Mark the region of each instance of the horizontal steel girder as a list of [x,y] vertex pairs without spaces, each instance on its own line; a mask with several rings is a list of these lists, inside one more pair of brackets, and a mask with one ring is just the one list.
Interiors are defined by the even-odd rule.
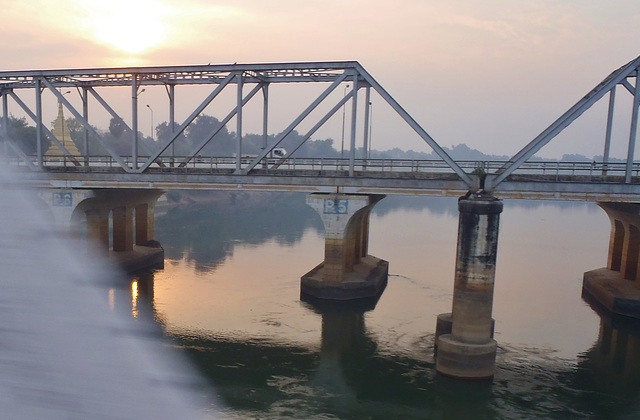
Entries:
[[138,86],[172,84],[179,85],[220,84],[228,75],[240,71],[244,73],[244,83],[281,83],[304,82],[332,82],[346,70],[352,70],[360,67],[356,61],[340,61],[338,62],[314,62],[292,63],[202,65],[113,68],[48,70],[10,71],[0,71],[0,87],[15,89],[35,87],[35,79],[39,77],[47,78],[55,87],[89,86],[93,87],[112,86],[131,86],[133,75],[137,75]]
[[[460,196],[468,191],[468,187],[452,173],[401,173],[385,172],[367,173],[357,170],[354,177],[348,176],[348,171],[328,170],[281,170],[279,174],[270,173],[266,170],[257,170],[249,175],[233,175],[233,169],[216,173],[205,171],[186,172],[178,168],[141,173],[126,173],[120,170],[86,172],[81,169],[73,172],[56,171],[42,172],[23,171],[22,178],[27,185],[39,187],[74,188],[128,188],[175,189],[229,189],[275,191],[333,192],[339,187],[341,191],[355,193],[376,193],[410,195]],[[504,198],[596,201],[640,202],[640,183],[624,184],[624,176],[564,175],[559,177],[554,175],[530,175],[515,175],[500,184],[494,193],[497,197]]]

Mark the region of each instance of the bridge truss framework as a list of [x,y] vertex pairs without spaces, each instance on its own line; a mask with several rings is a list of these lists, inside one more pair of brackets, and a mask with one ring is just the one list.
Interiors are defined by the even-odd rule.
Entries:
[[[638,165],[633,163],[640,101],[640,56],[613,72],[508,161],[501,164],[478,162],[470,167],[452,159],[446,152],[359,63],[354,61],[294,63],[175,66],[0,72],[0,96],[2,104],[0,135],[7,155],[8,148],[22,165],[37,173],[45,173],[59,179],[64,178],[60,166],[69,169],[68,180],[77,179],[83,171],[88,178],[99,179],[95,172],[105,168],[104,161],[98,161],[87,154],[89,134],[93,136],[108,153],[109,167],[105,176],[123,175],[128,180],[138,175],[154,176],[159,172],[167,173],[197,165],[200,152],[226,124],[236,117],[236,152],[232,162],[225,163],[234,170],[223,174],[224,182],[242,184],[241,175],[273,175],[277,169],[291,164],[294,152],[334,115],[351,101],[351,120],[349,157],[335,162],[336,173],[342,181],[326,182],[316,181],[317,185],[346,186],[367,183],[361,180],[364,170],[376,168],[375,162],[367,157],[370,122],[371,88],[433,149],[442,160],[435,173],[448,172],[453,178],[434,177],[438,183],[453,181],[458,191],[462,187],[472,191],[481,187],[490,192],[503,190],[500,185],[522,173],[532,175],[530,158],[593,105],[609,93],[609,102],[603,160],[592,165],[587,182],[581,179],[582,184],[601,182],[610,190],[623,195],[636,190]],[[268,145],[269,86],[274,83],[324,83],[327,87]],[[153,150],[145,150],[138,137],[138,95],[145,86],[164,86],[169,99],[169,124],[173,135]],[[206,136],[174,167],[164,158],[183,132],[221,93],[234,85],[236,89],[236,103],[222,120],[220,126]],[[42,94],[48,89],[84,128],[84,157],[74,156],[42,121],[43,107]],[[616,88],[619,84],[634,96],[627,156],[625,166],[608,162],[615,103]],[[131,156],[120,156],[89,122],[89,100],[90,96],[131,135]],[[262,91],[263,143],[259,155],[248,158],[242,154],[243,108]],[[9,99],[36,123],[37,151],[35,156],[27,156],[9,135]],[[188,85],[209,86],[212,90],[181,124],[175,124],[175,88]],[[128,87],[131,93],[131,128],[97,90],[110,87]],[[289,155],[274,159],[272,152],[304,121],[314,123]],[[64,155],[62,164],[46,160],[42,144],[45,136],[58,146]],[[82,110],[75,108],[61,90],[75,87],[82,98]],[[363,157],[356,156],[356,126],[359,122],[363,124]],[[363,89],[365,97],[363,118],[358,118],[358,94]],[[18,94],[22,90],[35,97],[35,106],[29,106]],[[319,118],[310,115],[326,102],[332,107]],[[330,94],[343,85],[350,86],[338,100]],[[525,176],[520,183],[541,181]],[[547,168],[542,170],[542,180],[548,180]],[[389,166],[393,172],[394,165],[383,162],[377,166]],[[593,177],[594,168],[599,171],[599,177]],[[560,173],[558,169],[555,176],[558,183]],[[300,185],[313,182],[306,179]],[[536,187],[540,192],[544,193],[546,189]],[[318,162],[310,162],[312,169]],[[213,168],[213,161],[207,163]]]
[[[46,136],[62,150],[65,156],[74,157],[42,122],[42,91],[48,88],[85,129],[85,151],[89,132],[96,137],[101,145],[125,172],[142,173],[155,163],[161,165],[158,158],[173,145],[180,135],[227,86],[236,85],[237,103],[222,121],[221,126],[200,142],[180,163],[186,166],[232,118],[236,117],[238,136],[236,158],[236,174],[248,174],[264,159],[324,101],[342,84],[349,83],[350,88],[303,137],[305,142],[351,99],[351,134],[349,156],[349,173],[353,175],[356,156],[356,125],[358,121],[358,93],[364,88],[366,98],[363,127],[363,151],[367,149],[371,87],[375,90],[466,184],[472,185],[472,180],[438,144],[358,62],[340,62],[289,63],[279,64],[248,64],[90,69],[0,72],[0,94],[2,98],[4,127],[8,126],[8,98],[12,99],[36,124],[39,145],[36,160],[24,155],[10,138],[6,130],[1,132],[14,152],[33,169],[43,168],[42,136]],[[160,145],[157,150],[147,151],[147,155],[141,162],[138,135],[138,101],[139,89],[153,85],[166,87],[169,98],[170,127],[174,128],[172,138]],[[327,88],[300,113],[277,138],[274,144],[266,145],[269,110],[269,86],[275,83],[328,83]],[[131,135],[132,147],[130,163],[116,152],[89,123],[88,101],[90,94],[112,117],[122,124]],[[264,142],[262,152],[250,162],[242,165],[242,120],[243,108],[260,90],[263,95],[263,132]],[[214,86],[212,91],[181,124],[175,124],[175,87],[186,85],[205,85]],[[125,86],[131,89],[132,127],[128,126],[95,88]],[[77,88],[81,94],[83,110],[75,109],[60,90],[65,88]],[[35,109],[31,109],[15,92],[21,88],[35,92]],[[244,93],[244,86],[253,86],[248,93]],[[283,157],[277,165],[289,158]]]

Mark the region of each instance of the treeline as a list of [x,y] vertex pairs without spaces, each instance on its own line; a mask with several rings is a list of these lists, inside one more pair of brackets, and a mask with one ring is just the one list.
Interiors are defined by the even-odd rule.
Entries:
[[[176,156],[184,156],[191,153],[217,130],[217,134],[197,154],[201,156],[229,157],[236,155],[237,135],[223,126],[217,118],[204,114],[197,117],[183,132],[174,143],[173,150],[169,149],[163,154],[168,155],[174,152]],[[298,148],[304,137],[294,130],[279,144],[291,154],[295,149],[294,157],[332,158],[349,157],[349,152],[334,149],[332,138],[308,140]],[[108,129],[93,128],[114,151],[122,156],[130,156],[132,151],[131,142],[132,135],[125,125],[115,119],[111,119]],[[10,138],[28,155],[35,155],[37,150],[36,127],[28,124],[25,118],[10,116],[8,125]],[[139,156],[149,155],[171,138],[171,129],[166,121],[155,127],[155,138],[146,137],[139,131]],[[464,144],[458,144],[450,148],[442,147],[454,160],[486,161],[491,160],[508,160],[510,156],[485,154]],[[440,160],[439,156],[433,151],[429,153],[394,148],[386,151],[370,150],[370,157],[376,159],[403,159]],[[67,118],[65,122],[71,137],[81,154],[85,154],[84,145],[84,127],[74,118]],[[261,151],[264,140],[261,134],[243,134],[242,154],[257,154]],[[89,132],[88,143],[89,155],[104,155],[108,153],[93,134]],[[602,156],[596,156],[592,159],[578,154],[564,154],[561,161],[602,161]],[[52,143],[47,136],[43,135],[43,151],[47,150]],[[267,146],[273,145],[276,140],[276,135],[268,135]],[[356,152],[357,159],[363,156],[363,151],[360,147]],[[548,160],[535,157],[531,160]]]
[[[217,118],[207,115],[200,115],[187,127],[174,143],[173,150],[169,149],[164,154],[175,153],[176,156],[184,156],[196,150],[214,132],[218,132],[197,154],[201,156],[234,156],[237,148],[237,135],[223,126]],[[112,118],[107,130],[92,126],[110,148],[122,156],[131,155],[131,131],[118,120]],[[37,154],[37,140],[36,127],[28,124],[26,119],[9,116],[8,135],[27,155]],[[295,153],[295,157],[340,157],[340,152],[332,148],[333,139],[308,140]],[[155,127],[155,138],[145,136],[140,131],[138,135],[140,155],[150,154],[171,138],[171,129],[166,121]],[[71,138],[80,153],[85,154],[84,127],[74,118],[66,118],[65,123]],[[263,136],[258,134],[244,134],[242,144],[242,154],[258,154],[264,142]],[[292,152],[302,142],[303,137],[294,130],[278,145]],[[104,155],[109,154],[91,131],[88,137],[88,155]],[[44,133],[42,139],[42,148],[45,152],[53,143]],[[276,135],[269,135],[267,141],[268,146],[276,142]]]

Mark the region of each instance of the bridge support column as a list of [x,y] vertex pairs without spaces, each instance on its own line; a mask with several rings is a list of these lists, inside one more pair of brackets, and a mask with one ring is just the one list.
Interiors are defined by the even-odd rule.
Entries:
[[92,209],[85,211],[87,222],[87,231],[88,239],[94,243],[99,250],[109,251],[110,236],[109,227],[109,210],[105,209]]
[[589,295],[606,308],[613,313],[636,318],[640,318],[640,204],[634,203],[607,203],[601,202],[597,204],[609,215],[611,226],[611,232],[609,244],[607,267],[585,272],[583,280],[583,292]]
[[[162,265],[164,260],[164,252],[159,244],[154,239],[154,209],[157,199],[162,195],[163,191],[140,189],[126,189],[100,189],[88,191],[83,197],[88,197],[79,202],[73,210],[73,217],[78,224],[82,221],[82,217],[86,216],[88,238],[96,244],[97,248],[109,253],[110,257],[127,271],[134,271],[149,267]],[[109,224],[110,216],[112,223],[112,248],[109,252],[110,233]],[[67,198],[71,200],[76,194],[75,189]]]
[[324,299],[344,300],[373,297],[381,293],[386,285],[388,273],[388,262],[372,256],[368,255],[369,217],[373,206],[385,196],[383,195],[356,195],[315,193],[307,196],[307,204],[316,210],[323,220],[325,228],[325,260],[301,278],[301,294]]
[[[436,338],[437,349],[436,364],[437,371],[448,376],[472,379],[483,379],[493,377],[497,344],[493,337],[492,309],[500,214],[503,208],[502,202],[488,194],[469,194],[458,201],[459,225],[453,302],[451,315],[443,314],[439,316],[437,329],[442,335]],[[447,328],[446,323],[451,323],[451,334],[444,334]]]
[[134,234],[133,229],[134,225],[133,220],[133,208],[126,206],[120,206],[113,209],[113,252],[129,251],[133,251],[133,244]]
[[135,206],[135,230],[136,231],[135,240],[136,245],[145,245],[148,241],[153,240],[154,232],[154,205],[151,203],[145,203]]

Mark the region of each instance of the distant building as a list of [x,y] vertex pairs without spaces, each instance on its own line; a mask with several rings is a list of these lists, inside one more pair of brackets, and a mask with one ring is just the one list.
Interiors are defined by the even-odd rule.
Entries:
[[[80,155],[76,145],[71,138],[71,134],[64,118],[62,102],[58,101],[58,116],[54,124],[54,127],[52,131],[53,135],[61,142],[71,155],[78,156]],[[44,155],[47,156],[62,156],[64,154],[60,147],[56,143],[52,141],[51,145]]]

